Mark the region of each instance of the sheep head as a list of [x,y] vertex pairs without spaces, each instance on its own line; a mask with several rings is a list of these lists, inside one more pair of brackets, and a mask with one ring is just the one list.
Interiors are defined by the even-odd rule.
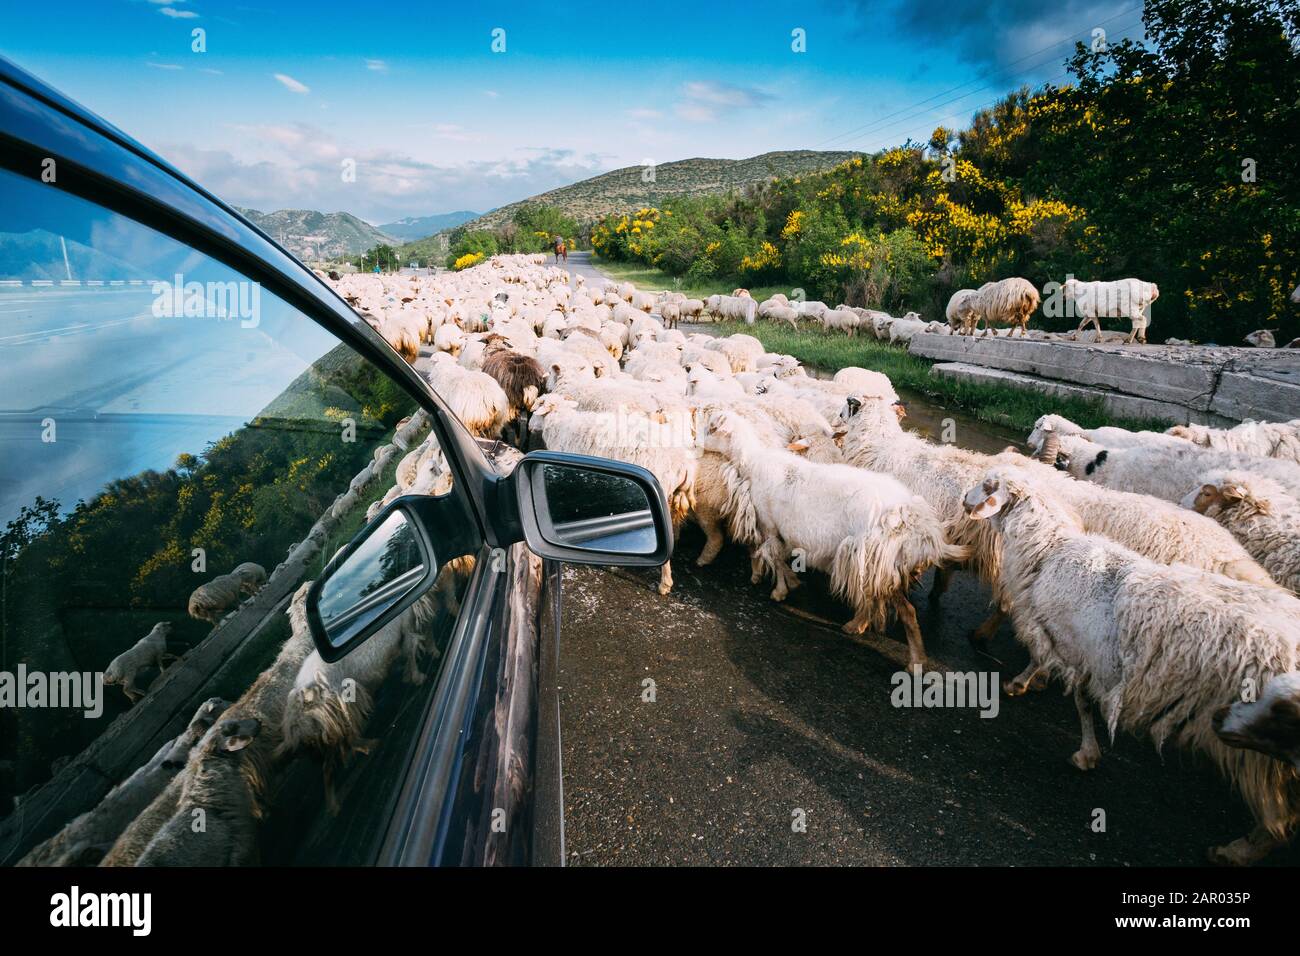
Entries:
[[985,520],[1001,514],[1011,502],[1013,497],[1013,487],[1006,477],[996,471],[987,474],[980,484],[970,489],[964,497],[963,504],[967,516],[973,520]]
[[1237,701],[1216,711],[1212,717],[1212,726],[1219,739],[1228,746],[1261,752],[1300,769],[1300,674],[1293,672],[1272,677],[1257,701]]

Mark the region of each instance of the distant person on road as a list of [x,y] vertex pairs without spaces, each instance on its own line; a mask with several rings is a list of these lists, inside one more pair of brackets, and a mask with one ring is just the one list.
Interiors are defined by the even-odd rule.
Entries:
[[567,263],[567,249],[563,237],[556,236],[554,242],[554,256],[557,263],[562,259]]

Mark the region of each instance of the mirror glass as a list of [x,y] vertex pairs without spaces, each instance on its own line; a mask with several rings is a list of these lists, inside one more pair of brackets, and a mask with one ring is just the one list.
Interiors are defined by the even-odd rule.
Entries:
[[553,544],[576,549],[632,555],[654,554],[658,543],[647,493],[639,483],[628,477],[603,473],[580,467],[547,463],[542,468],[542,493],[539,497],[539,521],[543,535]]
[[425,558],[414,526],[402,510],[392,511],[323,582],[317,608],[331,646],[340,647],[412,592],[420,584],[425,572]]

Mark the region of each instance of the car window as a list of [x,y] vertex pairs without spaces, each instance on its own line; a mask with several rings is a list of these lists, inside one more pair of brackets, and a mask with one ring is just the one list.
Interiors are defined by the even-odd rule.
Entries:
[[0,170],[0,587],[0,690],[18,694],[0,714],[0,852],[42,863],[358,863],[374,855],[476,560],[473,554],[442,554],[438,581],[400,620],[336,664],[324,664],[313,651],[302,608],[308,583],[384,504],[403,493],[460,495],[425,413],[399,384],[317,323],[230,267],[141,223],[45,184]]

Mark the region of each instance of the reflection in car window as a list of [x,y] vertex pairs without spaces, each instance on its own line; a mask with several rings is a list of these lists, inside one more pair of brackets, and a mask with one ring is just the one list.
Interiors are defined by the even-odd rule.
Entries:
[[[422,469],[436,477],[433,494],[451,493],[451,473],[416,401],[378,368],[259,284],[155,230],[50,186],[0,170],[0,585],[0,675],[44,675],[51,693],[0,710],[0,854],[30,850],[28,862],[362,862],[374,851],[475,558],[447,554],[437,582],[389,635],[330,666],[314,655],[301,610],[306,586],[336,552]],[[193,835],[174,823],[196,790],[217,793],[248,826]],[[128,793],[67,792],[83,766],[107,786],[130,778]],[[93,819],[63,827],[85,809]],[[182,786],[201,777],[210,787]]]

